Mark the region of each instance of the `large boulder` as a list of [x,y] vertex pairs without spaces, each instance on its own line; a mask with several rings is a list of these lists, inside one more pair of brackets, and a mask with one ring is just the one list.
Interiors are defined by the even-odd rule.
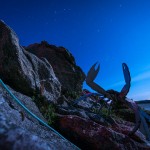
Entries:
[[[35,119],[28,114],[21,106],[16,103],[12,97],[0,86],[0,149],[3,150],[33,150],[62,150],[66,149],[73,150],[78,149],[72,145],[69,141],[63,139],[59,136],[49,129],[43,126]],[[31,98],[20,93],[15,91],[9,87],[10,91],[26,106],[29,110],[41,119],[46,122],[44,118],[35,104],[31,99]]]
[[139,131],[134,135],[131,137],[128,136],[128,134],[131,130],[133,128],[133,124],[128,122],[118,122],[117,125],[113,123],[112,125],[106,125],[99,123],[97,123],[89,119],[83,118],[73,115],[59,115],[57,124],[60,132],[73,141],[77,145],[82,149],[91,150],[91,149],[98,150],[128,150],[134,150],[132,149],[141,150],[149,150],[150,148],[150,144],[147,143],[144,137]]
[[28,51],[34,54],[40,58],[45,57],[49,62],[52,66],[57,77],[62,85],[62,93],[65,95],[69,94],[67,95],[74,96],[76,93],[77,95],[81,92],[82,88],[82,85],[85,78],[85,75],[79,66],[76,65],[75,60],[71,53],[66,49],[63,47],[57,47],[53,45],[48,44],[46,41],[42,41],[42,42],[38,44],[39,43],[32,44],[25,48]]
[[58,97],[60,96],[61,86],[60,82],[59,82],[54,73],[53,69],[49,63],[45,58],[41,59],[40,59],[34,55],[25,50],[22,46],[19,45],[19,40],[15,32],[2,21],[0,21],[0,78],[6,83],[18,91],[31,96],[35,90],[41,90],[41,94],[42,94],[49,100],[55,102]]
[[110,114],[111,115],[109,115],[107,107],[102,107],[104,108],[100,110],[100,104],[95,104],[96,99],[92,96],[93,97],[89,97],[82,100],[81,99],[74,102],[74,100],[70,105],[68,101],[64,99],[65,103],[64,103],[58,107],[57,105],[57,109],[58,115],[55,123],[58,130],[61,133],[65,136],[72,141],[82,149],[86,149],[86,150],[90,149],[99,150],[109,150],[113,149],[118,150],[127,150],[125,149],[132,150],[134,149],[139,150],[149,150],[150,148],[150,142],[146,140],[146,137],[139,130],[133,135],[128,134],[134,129],[135,123],[132,122],[136,120],[130,117],[132,117],[131,113],[132,113],[134,118],[134,113],[132,112],[130,113],[128,109],[126,113],[124,109],[122,109],[122,114],[118,113],[116,113],[112,110]]

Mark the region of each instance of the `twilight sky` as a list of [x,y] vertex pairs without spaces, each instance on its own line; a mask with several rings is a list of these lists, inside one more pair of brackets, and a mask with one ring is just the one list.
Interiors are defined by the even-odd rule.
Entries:
[[[150,99],[150,0],[5,0],[0,3],[0,19],[4,20],[17,34],[20,40],[20,45],[26,46],[33,43],[37,43],[43,40],[47,41],[51,44],[58,46],[62,46],[68,49],[72,53],[76,60],[77,65],[81,67],[86,74],[90,67],[97,61],[100,63],[101,67],[100,71],[95,81],[105,89],[114,89],[120,91],[124,84],[124,80],[123,76],[122,67],[123,62],[127,63],[130,70],[132,80],[131,83],[131,88],[128,97],[135,100]],[[90,89],[89,87],[84,84],[84,87]]]

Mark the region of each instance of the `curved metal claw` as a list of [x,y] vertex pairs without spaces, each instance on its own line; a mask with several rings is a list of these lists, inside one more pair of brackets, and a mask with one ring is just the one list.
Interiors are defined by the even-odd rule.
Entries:
[[134,127],[130,133],[127,135],[133,135],[138,129],[145,135],[147,140],[150,141],[150,131],[148,125],[146,121],[146,118],[149,122],[150,120],[150,116],[138,107],[138,105],[134,102],[128,101],[128,103],[131,109],[133,109],[133,110],[135,114],[135,118],[137,120],[135,120],[136,122]]
[[86,84],[92,88],[93,90],[97,91],[97,92],[102,94],[108,98],[110,98],[111,100],[111,98],[110,94],[105,91],[104,89],[94,82],[94,80],[96,77],[100,69],[100,65],[98,65],[98,67],[95,71],[95,67],[97,64],[96,62],[90,69],[88,73],[87,74],[86,80]]
[[150,129],[149,129],[147,121],[150,122],[150,117],[147,113],[140,109],[139,111],[140,111],[141,122],[140,131],[145,135],[147,140],[150,141]]
[[136,122],[134,127],[130,133],[127,135],[133,135],[139,128],[141,123],[141,119],[139,109],[137,104],[133,101],[127,100],[127,102],[130,108],[134,111],[135,117],[135,122]]
[[125,82],[129,84],[131,82],[131,78],[129,69],[127,65],[128,64],[122,63],[123,72],[124,74]]
[[90,83],[88,82],[93,82],[97,75],[100,69],[100,65],[99,64],[96,70],[95,69],[95,68],[97,64],[97,61],[90,69],[87,74],[86,81],[86,82]]
[[124,63],[123,62],[122,66],[124,77],[126,83],[122,89],[120,93],[120,97],[124,97],[128,94],[130,87],[131,78],[128,66]]

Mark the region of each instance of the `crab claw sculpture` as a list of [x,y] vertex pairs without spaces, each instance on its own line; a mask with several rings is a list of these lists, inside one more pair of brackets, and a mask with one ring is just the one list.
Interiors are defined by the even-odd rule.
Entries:
[[[98,67],[95,71],[95,67],[97,64],[96,62],[91,68],[88,73],[86,79],[86,84],[90,86],[91,88],[99,93],[103,94],[106,97],[110,99],[112,99],[112,96],[106,91],[104,89],[94,82],[94,80],[96,77],[100,69],[100,65],[98,65]],[[130,87],[130,83],[131,79],[129,70],[126,64],[124,62],[122,65],[125,81],[126,83],[119,94],[119,97],[122,98],[126,96],[129,91]]]
[[135,125],[131,132],[130,131],[129,135],[133,135],[138,129],[145,135],[147,140],[150,140],[150,133],[146,119],[150,122],[150,116],[140,109],[139,107],[133,100],[126,98],[126,96],[128,93],[130,89],[131,83],[130,85],[131,79],[130,73],[128,67],[124,62],[122,65],[123,72],[125,81],[125,84],[120,92],[115,91],[113,90],[109,90],[107,91],[101,87],[101,86],[94,82],[95,79],[98,74],[98,73],[100,69],[100,65],[99,64],[96,70],[95,68],[97,64],[96,62],[90,69],[87,74],[86,80],[86,84],[89,86],[98,93],[92,93],[81,97],[81,98],[76,101],[76,103],[80,100],[84,99],[87,97],[93,95],[91,94],[96,95],[103,96],[103,99],[106,98],[108,99],[107,102],[110,101],[112,102],[112,105],[116,103],[117,102],[122,103],[120,104],[128,106],[134,111],[135,115]]

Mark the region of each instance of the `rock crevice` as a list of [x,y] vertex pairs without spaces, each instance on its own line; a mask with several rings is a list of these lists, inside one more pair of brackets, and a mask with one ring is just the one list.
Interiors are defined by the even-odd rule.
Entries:
[[53,69],[49,63],[47,61],[39,59],[38,57],[26,51],[23,47],[19,45],[19,41],[17,37],[15,32],[4,23],[4,22],[0,21],[0,57],[1,55],[0,64],[0,78],[3,80],[12,87],[18,91],[19,91],[27,95],[32,96],[33,92],[37,89],[39,89],[40,91],[41,85],[41,81],[46,80],[46,83],[42,82],[44,96],[50,101],[56,103],[57,100],[60,95],[61,91],[61,85],[54,73]]

